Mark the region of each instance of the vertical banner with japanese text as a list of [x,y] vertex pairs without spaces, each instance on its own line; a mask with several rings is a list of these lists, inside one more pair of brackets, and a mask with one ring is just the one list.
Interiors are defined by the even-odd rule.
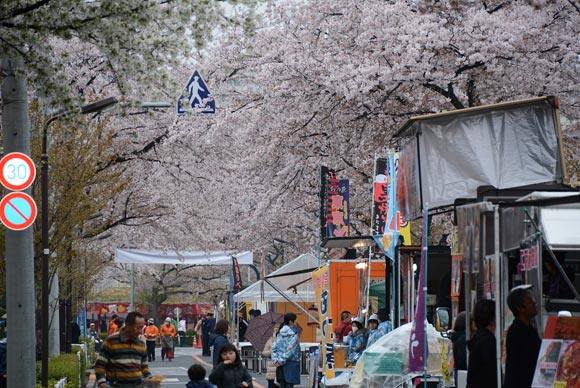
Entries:
[[404,245],[411,245],[410,223],[402,219],[397,202],[397,180],[399,153],[391,149],[387,149],[387,158],[378,158],[375,162],[375,175],[373,189],[373,205],[372,228],[372,234],[379,248],[389,257],[394,261],[395,249],[399,240],[399,236],[402,236]]
[[329,184],[331,179],[335,179],[336,175],[335,171],[328,168],[322,165],[320,168],[319,195],[319,215],[320,235],[321,241],[328,237],[327,232],[328,206],[328,200],[329,196],[328,191]]
[[311,273],[318,305],[319,322],[321,322],[323,358],[324,371],[327,379],[334,377],[335,373],[333,335],[332,337],[333,329],[332,320],[329,315],[331,307],[330,300],[330,283],[329,285],[330,277],[328,264]]
[[236,256],[232,256],[232,285],[231,283],[233,295],[241,291],[242,289],[242,281],[241,277],[240,270]]
[[349,235],[349,226],[350,222],[349,211],[349,181],[344,179],[330,178],[328,186],[328,193],[327,202],[328,206],[327,213],[327,237],[345,237]]
[[373,191],[373,207],[371,225],[372,231],[372,235],[382,235],[385,229],[387,214],[388,203],[387,190],[387,162],[386,158],[377,158],[375,161],[375,167]]

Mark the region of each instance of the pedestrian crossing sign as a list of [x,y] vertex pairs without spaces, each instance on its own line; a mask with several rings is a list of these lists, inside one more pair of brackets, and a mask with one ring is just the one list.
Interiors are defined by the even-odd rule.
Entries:
[[202,77],[196,69],[192,75],[189,81],[182,92],[177,104],[177,111],[178,115],[183,115],[187,112],[196,113],[204,113],[211,114],[215,113],[215,101]]

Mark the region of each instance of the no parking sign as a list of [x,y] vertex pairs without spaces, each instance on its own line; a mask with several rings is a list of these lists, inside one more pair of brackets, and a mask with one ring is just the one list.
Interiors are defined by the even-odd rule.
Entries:
[[28,194],[20,192],[13,192],[6,195],[0,202],[0,219],[7,228],[17,231],[26,229],[35,221],[37,213],[36,205],[33,199]]
[[17,152],[6,154],[0,161],[0,182],[6,189],[14,191],[6,195],[0,202],[0,220],[8,229],[19,231],[27,228],[34,223],[37,215],[37,208],[33,198],[27,194],[19,191],[27,189],[34,181],[36,174],[36,169],[32,160],[28,155]]

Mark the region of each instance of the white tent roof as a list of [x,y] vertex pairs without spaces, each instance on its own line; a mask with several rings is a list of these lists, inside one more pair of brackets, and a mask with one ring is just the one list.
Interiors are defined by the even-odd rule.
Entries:
[[116,248],[115,262],[122,263],[145,264],[175,264],[216,265],[231,264],[232,256],[236,257],[239,264],[253,264],[253,253],[250,251],[241,252],[229,251],[215,251],[211,252],[205,251],[168,251],[140,249],[128,249]]
[[[281,291],[294,302],[315,302],[316,298],[314,290],[314,286],[311,280],[312,275],[312,271],[318,268],[318,260],[313,254],[302,254],[297,258],[267,275],[266,279],[272,283]],[[264,280],[260,280],[242,291],[234,295],[234,302],[253,302],[257,301],[272,302],[283,302],[288,300],[273,287]]]

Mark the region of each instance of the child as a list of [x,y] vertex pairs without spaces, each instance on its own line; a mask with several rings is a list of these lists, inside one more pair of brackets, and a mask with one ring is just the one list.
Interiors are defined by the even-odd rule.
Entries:
[[221,348],[220,355],[221,362],[213,368],[208,380],[219,388],[252,388],[252,378],[251,376],[242,362],[238,351],[235,345],[228,343]]
[[199,388],[212,387],[212,385],[207,381],[205,379],[206,372],[204,367],[198,364],[193,364],[188,370],[188,376],[190,380],[187,384],[185,388]]

